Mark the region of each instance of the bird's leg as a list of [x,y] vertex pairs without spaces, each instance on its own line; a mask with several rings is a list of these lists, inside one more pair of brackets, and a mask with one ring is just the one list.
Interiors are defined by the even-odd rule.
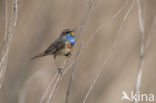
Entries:
[[62,74],[62,68],[60,67],[59,66],[56,60],[56,54],[54,57],[54,60],[58,70],[58,72]]

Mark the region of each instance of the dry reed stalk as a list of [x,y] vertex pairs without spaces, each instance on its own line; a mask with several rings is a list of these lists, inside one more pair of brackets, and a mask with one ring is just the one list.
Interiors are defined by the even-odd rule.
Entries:
[[69,103],[69,96],[72,83],[74,77],[75,69],[76,71],[76,66],[78,61],[78,57],[79,57],[82,45],[82,44],[81,42],[77,53],[75,57],[73,65],[71,74],[70,75],[69,81],[66,94],[66,98],[65,103]]
[[5,12],[6,16],[5,19],[6,17],[5,25],[5,29],[4,42],[2,50],[2,56],[0,62],[0,88],[2,88],[2,86],[6,70],[8,59],[9,51],[12,40],[13,34],[17,23],[18,9],[18,2],[17,0],[13,0],[12,3],[12,7],[10,20],[9,29],[8,26],[8,5],[7,7],[8,3],[7,3],[8,1],[6,0],[6,8]]
[[123,19],[118,32],[116,36],[112,46],[105,59],[104,60],[104,61],[97,73],[95,78],[89,88],[88,92],[87,92],[83,101],[83,103],[86,103],[88,97],[92,90],[95,85],[96,82],[98,78],[102,72],[106,63],[107,63],[108,59],[110,58],[113,51],[114,50],[120,35],[123,27],[124,25],[124,23],[130,11],[131,11],[135,4],[135,0],[133,0],[133,1],[130,7],[126,13]]
[[[139,63],[137,76],[136,79],[136,83],[134,91],[136,93],[138,93],[140,88],[142,77],[143,68],[144,58],[144,29],[143,18],[143,14],[141,5],[140,0],[136,0],[138,9],[138,18],[140,30],[140,39],[141,37],[140,44],[140,55],[139,59],[140,59]],[[138,101],[133,101],[133,103],[138,103]]]

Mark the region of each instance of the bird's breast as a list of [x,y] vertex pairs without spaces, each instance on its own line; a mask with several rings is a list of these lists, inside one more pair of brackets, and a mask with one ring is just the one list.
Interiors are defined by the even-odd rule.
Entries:
[[65,47],[60,50],[59,51],[54,54],[56,55],[66,55],[70,52],[72,48],[71,44],[70,44],[67,40],[66,43]]
[[56,55],[66,55],[72,50],[68,48],[64,48],[62,49],[59,51],[58,51]]

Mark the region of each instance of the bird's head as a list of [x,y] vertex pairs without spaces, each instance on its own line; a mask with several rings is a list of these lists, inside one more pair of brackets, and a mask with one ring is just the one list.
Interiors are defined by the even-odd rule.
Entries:
[[65,35],[64,36],[68,34],[69,35],[75,36],[74,31],[76,30],[66,29],[61,33],[61,36]]

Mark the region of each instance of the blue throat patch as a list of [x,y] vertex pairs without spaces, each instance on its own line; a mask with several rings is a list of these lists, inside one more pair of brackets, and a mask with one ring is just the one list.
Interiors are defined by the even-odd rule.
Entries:
[[72,47],[75,43],[75,40],[73,36],[69,34],[68,35],[67,33],[66,38]]

